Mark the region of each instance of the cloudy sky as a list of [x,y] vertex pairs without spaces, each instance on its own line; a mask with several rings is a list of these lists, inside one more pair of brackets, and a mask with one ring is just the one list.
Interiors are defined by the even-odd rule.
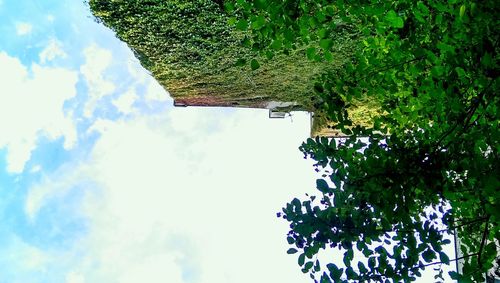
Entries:
[[309,135],[309,116],[305,113],[295,113],[287,119],[269,119],[266,110],[199,108],[173,108],[171,99],[140,65],[126,45],[116,39],[113,33],[94,21],[82,0],[0,0],[0,283],[29,283],[140,282],[199,283],[310,282],[308,276],[302,274],[294,257],[286,254],[286,224],[275,215],[286,202],[313,189],[315,176],[310,161],[304,160],[297,148]]
[[58,282],[71,283],[96,282],[201,282],[309,282],[297,266],[295,257],[286,254],[286,223],[276,218],[276,214],[287,201],[308,191],[315,182],[311,162],[303,160],[297,148],[309,134],[308,114],[295,113],[292,118],[270,120],[265,110],[173,108],[171,98],[141,67],[126,46],[114,37],[113,33],[95,22],[82,0],[61,1],[57,0],[29,1],[2,0],[0,6],[0,231],[0,283]]

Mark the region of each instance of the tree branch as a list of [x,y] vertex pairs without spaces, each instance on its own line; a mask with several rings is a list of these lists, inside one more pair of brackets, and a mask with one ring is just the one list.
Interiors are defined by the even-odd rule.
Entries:
[[392,65],[386,66],[383,67],[377,70],[371,72],[358,80],[357,81],[363,80],[377,73],[386,71],[392,69],[396,67],[402,66],[416,61],[419,61],[425,58],[424,56],[420,56],[422,57],[417,57],[410,60],[408,60],[404,62]]
[[[439,261],[440,262],[435,262],[427,264],[422,265],[422,264],[415,267],[411,269],[411,270],[424,268],[430,266],[434,265],[443,264],[443,262]],[[451,259],[448,261],[453,262],[451,261],[456,261],[467,258],[480,255],[478,254],[480,253],[472,253],[474,254],[470,254],[459,257],[454,259]]]
[[490,216],[488,216],[486,220],[485,227],[482,238],[480,248],[478,254],[478,264],[480,268],[482,268],[481,255],[483,251],[486,240],[489,233],[489,228],[488,224]]
[[459,225],[450,227],[449,229],[454,229],[458,228],[471,224],[487,220],[488,222],[489,216],[482,216],[484,217],[477,218],[463,223]]
[[443,134],[436,144],[436,151],[440,149],[440,145],[443,140],[448,136],[457,128],[459,124],[463,125],[463,130],[442,148],[447,148],[451,143],[453,141],[457,140],[459,136],[460,136],[471,126],[470,121],[481,103],[483,99],[485,93],[491,86],[496,79],[492,79],[489,83],[478,95],[474,100],[469,109],[465,118],[461,121],[457,121],[453,127],[449,130]]

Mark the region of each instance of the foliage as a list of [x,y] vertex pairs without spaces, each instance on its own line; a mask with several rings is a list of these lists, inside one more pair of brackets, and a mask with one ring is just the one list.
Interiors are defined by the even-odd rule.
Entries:
[[[300,147],[306,156],[316,160],[316,170],[323,173],[316,186],[321,195],[290,201],[279,215],[291,223],[288,238],[290,254],[298,253],[298,262],[303,271],[319,282],[362,281],[413,281],[429,266],[437,267],[436,280],[444,280],[441,266],[459,259],[463,267],[458,272],[450,272],[450,277],[465,282],[479,282],[498,259],[497,251],[500,240],[500,158],[500,103],[498,93],[499,7],[497,1],[431,0],[427,1],[261,0],[232,0],[225,2],[225,7],[234,17],[231,21],[240,29],[250,32],[249,44],[262,53],[289,54],[301,46],[307,46],[305,56],[314,61],[335,62],[335,49],[339,42],[336,36],[341,31],[347,31],[353,41],[353,54],[342,67],[318,78],[314,90],[323,102],[322,107],[331,124],[350,136],[341,140],[322,138],[310,139]],[[370,126],[356,125],[348,111],[354,101],[367,98],[380,103],[381,111],[371,119]],[[344,251],[343,262],[321,263],[317,255],[325,248],[338,248]],[[455,259],[443,252],[443,246],[450,243],[446,236],[457,234],[462,255]]]

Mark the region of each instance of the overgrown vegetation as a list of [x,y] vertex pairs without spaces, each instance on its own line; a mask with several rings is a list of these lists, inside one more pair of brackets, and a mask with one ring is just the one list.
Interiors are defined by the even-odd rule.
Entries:
[[[270,101],[294,102],[302,106],[303,110],[313,110],[315,97],[311,93],[313,79],[323,72],[337,68],[338,64],[327,64],[306,59],[304,48],[298,48],[286,56],[280,55],[269,57],[262,56],[258,57],[261,67],[257,69],[242,64],[244,59],[251,61],[256,55],[246,38],[249,33],[237,29],[228,24],[229,17],[219,4],[210,0],[176,0],[170,1],[148,0],[115,1],[109,0],[89,0],[90,7],[95,16],[107,26],[114,30],[119,38],[128,44],[134,51],[144,67],[169,91],[174,98],[193,97],[210,100],[214,104],[231,104],[245,106],[258,106]],[[339,52],[339,63],[344,57],[342,48]]]

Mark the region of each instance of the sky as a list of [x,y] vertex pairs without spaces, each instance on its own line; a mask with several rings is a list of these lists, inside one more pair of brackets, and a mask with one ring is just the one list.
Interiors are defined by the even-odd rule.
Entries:
[[28,283],[49,282],[58,283],[141,282],[198,283],[311,282],[308,276],[302,274],[294,256],[286,255],[288,224],[275,216],[289,200],[313,190],[316,176],[310,160],[304,160],[297,147],[309,136],[310,125],[309,114],[296,112],[286,119],[269,119],[266,110],[219,108],[174,108],[170,96],[140,65],[126,45],[118,40],[112,31],[94,21],[84,0],[0,0],[0,252],[0,283]]

